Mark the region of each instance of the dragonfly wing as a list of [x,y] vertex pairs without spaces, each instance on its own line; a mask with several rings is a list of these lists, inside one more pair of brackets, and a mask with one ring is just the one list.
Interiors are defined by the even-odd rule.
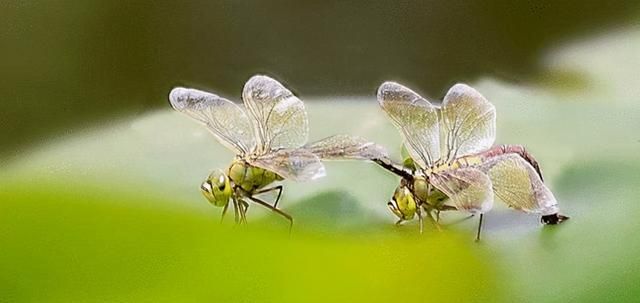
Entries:
[[491,147],[495,140],[495,130],[496,118],[495,107],[478,92],[474,89],[464,84],[455,84],[448,92],[444,98],[441,110],[441,122],[440,126],[441,134],[441,153],[446,160],[451,161],[457,157],[471,154],[483,151]]
[[245,85],[242,94],[244,103],[249,113],[253,118],[254,126],[258,145],[257,154],[267,153],[270,150],[274,150],[286,148],[296,148],[306,144],[308,133],[308,124],[307,115],[302,101],[295,96],[290,91],[277,81],[266,76],[258,75],[249,79]]
[[252,127],[247,115],[243,109],[231,101],[210,93],[194,89],[178,87],[171,90],[169,95],[169,99],[172,106],[175,110],[186,114],[196,120],[206,125],[207,127],[222,144],[233,150],[238,154],[246,154],[254,148],[255,144]]
[[452,204],[459,210],[464,210],[473,213],[484,213],[492,209],[494,196],[490,178],[483,172],[475,168],[462,168],[460,169],[450,170],[435,174],[429,176],[431,184],[447,196]]
[[385,148],[375,143],[360,137],[345,135],[335,135],[312,143],[307,144],[304,148],[316,155],[323,160],[343,160],[347,159],[366,160],[380,159],[387,158],[388,154]]
[[304,181],[316,179],[325,176],[325,168],[318,156],[307,150],[303,149],[283,149],[262,155],[255,159],[249,160],[249,164],[272,171],[284,178],[296,181]]
[[434,162],[440,158],[439,142],[440,138],[437,108],[419,95],[408,88],[393,82],[385,82],[378,88],[377,97],[381,106],[391,119],[393,123],[399,130],[405,141],[405,145],[411,157],[417,164],[423,168],[430,167]]
[[545,184],[541,180],[539,175],[536,171],[527,161],[517,154],[509,154],[494,157],[486,161],[481,167],[490,177],[495,195],[512,208],[526,212],[546,215],[558,213],[558,206],[555,197]]

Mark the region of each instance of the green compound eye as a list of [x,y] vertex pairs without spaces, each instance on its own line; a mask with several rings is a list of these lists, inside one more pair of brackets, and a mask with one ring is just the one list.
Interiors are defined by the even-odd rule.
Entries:
[[225,174],[221,170],[216,170],[202,183],[201,188],[203,194],[207,199],[211,203],[216,206],[225,206],[228,202],[230,198],[232,193],[231,186],[229,185],[229,181]]
[[212,186],[211,182],[207,180],[208,181],[203,182],[200,187],[202,191],[209,193],[213,192],[212,191],[213,186]]

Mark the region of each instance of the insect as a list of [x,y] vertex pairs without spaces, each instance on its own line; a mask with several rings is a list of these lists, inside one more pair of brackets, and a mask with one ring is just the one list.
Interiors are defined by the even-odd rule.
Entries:
[[445,96],[441,106],[434,105],[410,89],[395,82],[385,82],[378,88],[377,97],[380,105],[400,132],[404,140],[404,147],[409,157],[402,166],[386,158],[376,159],[377,164],[402,177],[387,207],[400,219],[395,224],[418,217],[420,233],[423,229],[423,213],[439,228],[438,224],[441,211],[456,210],[465,211],[480,217],[475,240],[480,240],[483,216],[492,208],[495,195],[510,207],[524,212],[540,214],[542,224],[557,224],[567,220],[567,216],[559,214],[558,202],[545,184],[538,163],[521,145],[503,145],[493,146],[495,139],[496,118],[495,107],[473,88],[463,84],[455,84]]
[[[231,203],[234,209],[236,223],[247,223],[246,214],[251,201],[267,208],[289,221],[289,228],[293,226],[293,217],[277,208],[283,189],[283,185],[269,186],[274,183],[286,179],[297,181],[307,181],[325,176],[325,168],[320,159],[366,159],[384,155],[384,150],[379,146],[361,138],[344,135],[332,136],[306,146],[308,134],[308,121],[303,102],[277,81],[267,76],[255,75],[247,81],[242,92],[244,108],[228,100],[214,94],[194,89],[178,87],[173,89],[169,95],[170,103],[174,109],[187,115],[206,126],[218,141],[237,154],[226,171],[214,170],[201,185],[200,189],[207,200],[215,206],[223,207],[221,221],[223,220]],[[273,205],[255,196],[270,192],[278,192]]]

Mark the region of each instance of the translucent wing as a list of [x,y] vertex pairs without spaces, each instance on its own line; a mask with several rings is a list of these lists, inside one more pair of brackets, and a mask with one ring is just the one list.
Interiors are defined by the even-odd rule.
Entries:
[[245,85],[242,94],[244,103],[250,115],[254,118],[253,121],[258,145],[256,152],[258,154],[263,154],[275,149],[299,147],[306,143],[308,132],[308,122],[306,113],[303,102],[295,96],[281,84],[275,80],[265,76],[257,75],[249,79]]
[[490,103],[478,92],[474,89],[464,84],[455,84],[448,92],[444,98],[441,110],[441,154],[445,160],[451,161],[457,157],[479,152],[483,151],[491,147],[495,140],[495,107]]
[[460,169],[450,170],[435,174],[429,176],[431,184],[446,195],[450,199],[450,203],[458,209],[467,211],[473,213],[484,213],[488,211],[492,208],[494,198],[491,181],[487,175],[478,169],[472,168],[462,168]]
[[359,137],[346,135],[336,135],[305,145],[304,148],[316,155],[323,160],[339,160],[348,159],[369,160],[387,158],[388,154],[384,147]]
[[539,175],[536,171],[528,162],[518,155],[514,154],[508,154],[495,157],[488,160],[481,167],[490,177],[495,195],[512,208],[526,212],[537,213],[544,215],[554,214],[558,212],[558,207],[556,199],[551,192],[541,180]]
[[253,149],[255,145],[252,128],[247,115],[243,109],[234,103],[228,100],[213,94],[198,90],[178,87],[171,90],[169,95],[169,99],[172,106],[175,110],[186,114],[198,121],[206,125],[208,128],[221,143],[234,151],[238,154],[243,155],[247,153]]
[[318,157],[314,154],[304,149],[283,149],[260,156],[256,159],[249,160],[250,164],[272,171],[276,173],[284,178],[296,181],[304,181],[316,179],[325,176],[325,170],[324,166]]
[[408,88],[393,82],[385,82],[379,87],[377,95],[378,100],[381,106],[391,119],[393,123],[400,131],[405,141],[405,145],[411,157],[417,164],[423,168],[430,167],[434,162],[440,158],[439,141],[440,139],[437,108],[419,95]]

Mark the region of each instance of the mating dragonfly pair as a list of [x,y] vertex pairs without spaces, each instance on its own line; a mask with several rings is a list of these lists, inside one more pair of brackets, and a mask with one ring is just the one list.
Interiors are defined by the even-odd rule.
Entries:
[[[266,76],[258,75],[247,80],[242,93],[244,108],[217,95],[194,89],[174,88],[169,95],[171,106],[205,125],[221,143],[236,153],[236,157],[226,171],[214,170],[201,185],[201,191],[211,204],[222,207],[222,221],[231,203],[234,209],[236,223],[245,223],[250,201],[259,204],[284,217],[293,225],[293,218],[278,207],[283,187],[279,185],[270,187],[273,183],[287,179],[298,181],[309,181],[326,175],[322,160],[370,160],[402,178],[387,206],[399,219],[396,224],[418,217],[421,233],[425,216],[439,227],[440,211],[459,210],[480,216],[476,239],[480,237],[483,214],[491,209],[495,195],[510,207],[524,212],[540,214],[543,224],[558,224],[569,218],[560,214],[556,199],[545,184],[537,162],[521,145],[493,145],[495,140],[495,107],[474,89],[464,84],[454,85],[445,96],[441,106],[434,105],[408,88],[393,82],[384,82],[378,90],[378,101],[400,132],[404,140],[403,150],[409,155],[402,164],[393,162],[383,147],[362,138],[346,135],[336,135],[308,144],[308,121],[303,102],[277,81]],[[271,191],[278,193],[272,205],[256,196]]]

